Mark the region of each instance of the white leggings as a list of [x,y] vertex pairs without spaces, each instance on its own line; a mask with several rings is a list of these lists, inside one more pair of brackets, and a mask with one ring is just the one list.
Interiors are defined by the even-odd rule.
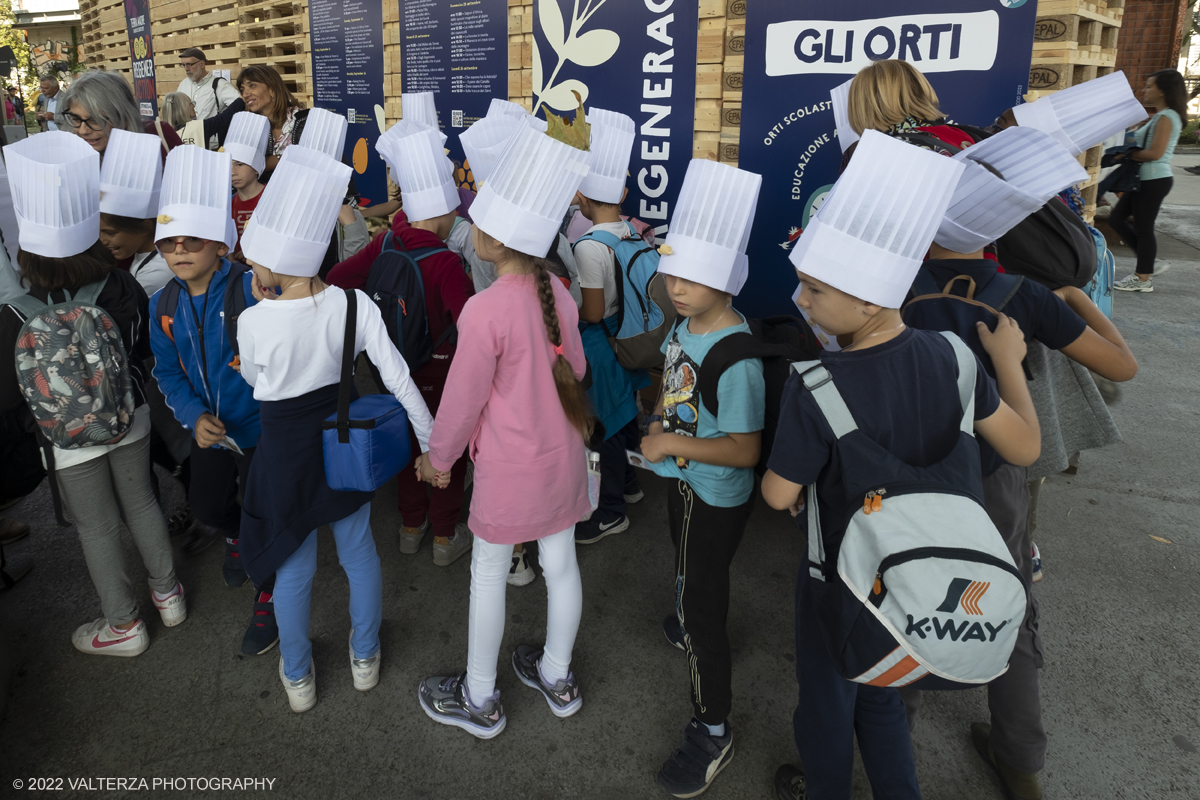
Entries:
[[[467,685],[472,703],[482,706],[494,694],[498,659],[504,632],[506,616],[505,606],[507,579],[511,565],[513,545],[488,543],[477,537],[473,545],[471,568],[471,592],[467,676]],[[551,682],[567,677],[582,610],[582,588],[575,550],[574,526],[538,541],[539,560],[548,593],[547,632],[541,668],[543,678]]]

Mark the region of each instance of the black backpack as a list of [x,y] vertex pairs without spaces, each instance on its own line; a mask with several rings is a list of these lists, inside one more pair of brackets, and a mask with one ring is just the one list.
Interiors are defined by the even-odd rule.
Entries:
[[[240,356],[237,338],[237,322],[240,315],[248,307],[243,286],[243,275],[251,269],[247,265],[232,261],[223,297],[223,320],[227,338],[230,343],[235,356]],[[157,323],[167,336],[174,342],[173,324],[182,288],[179,281],[172,279],[164,285],[154,312],[157,316]]]
[[414,371],[429,361],[433,352],[447,340],[453,343],[457,342],[457,330],[454,324],[449,325],[436,342],[431,340],[421,272],[419,262],[432,255],[448,251],[447,247],[429,247],[406,250],[390,229],[385,235],[381,251],[371,266],[364,290],[380,309],[389,337],[408,365],[410,371]]
[[720,378],[732,364],[750,358],[760,358],[763,363],[765,386],[765,413],[759,462],[754,469],[760,476],[766,471],[779,420],[783,390],[793,363],[816,359],[822,350],[811,328],[805,320],[793,316],[782,315],[759,319],[746,319],[751,333],[741,332],[730,334],[714,344],[705,357],[698,378],[697,388],[704,406],[716,418],[719,406],[717,390]]

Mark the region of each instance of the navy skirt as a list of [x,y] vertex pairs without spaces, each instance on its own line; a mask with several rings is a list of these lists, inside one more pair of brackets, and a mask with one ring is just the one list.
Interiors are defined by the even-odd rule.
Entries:
[[244,493],[239,548],[244,567],[256,586],[261,585],[292,555],[315,529],[347,517],[373,498],[373,492],[342,492],[331,489],[326,482],[322,446],[322,422],[336,411],[338,387],[335,383],[289,400],[261,402],[260,407],[261,432]]

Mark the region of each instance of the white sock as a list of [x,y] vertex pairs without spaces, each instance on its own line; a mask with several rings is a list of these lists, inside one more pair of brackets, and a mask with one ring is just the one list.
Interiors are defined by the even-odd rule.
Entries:
[[178,584],[172,590],[165,594],[161,594],[155,590],[152,589],[152,594],[154,599],[158,601],[162,601],[177,593],[179,587]]
[[725,735],[726,725],[724,722],[716,726],[709,725],[702,723],[710,733],[710,735],[719,737]]

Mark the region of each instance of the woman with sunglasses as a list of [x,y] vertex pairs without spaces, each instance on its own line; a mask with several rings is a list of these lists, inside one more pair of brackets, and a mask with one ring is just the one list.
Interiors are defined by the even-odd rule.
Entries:
[[148,120],[141,116],[138,104],[126,80],[119,73],[93,70],[81,74],[71,86],[63,91],[57,107],[63,110],[56,119],[61,129],[72,132],[79,136],[103,157],[111,131],[115,128],[137,133],[146,133],[158,136],[162,142],[162,157],[164,161],[169,150],[183,143],[173,126],[165,122]]

